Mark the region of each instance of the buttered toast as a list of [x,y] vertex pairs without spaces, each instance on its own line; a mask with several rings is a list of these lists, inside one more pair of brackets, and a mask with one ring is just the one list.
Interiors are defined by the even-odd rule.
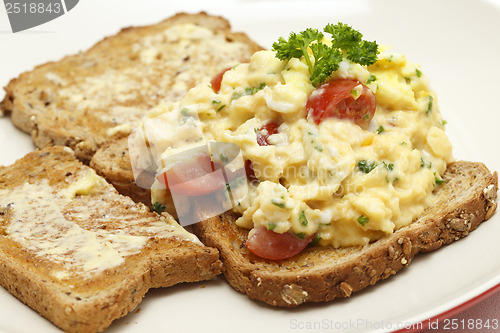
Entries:
[[260,47],[244,34],[232,32],[229,23],[223,18],[200,13],[196,14],[178,14],[154,25],[122,29],[118,34],[105,38],[87,51],[66,57],[58,61],[42,65],[13,79],[5,88],[6,96],[0,107],[5,113],[10,114],[14,124],[25,132],[30,133],[37,147],[60,145],[71,147],[79,159],[88,163],[97,149],[105,144],[127,136],[149,109],[164,99],[173,101],[183,96],[187,90],[204,79],[212,77],[222,70],[248,60]]
[[144,205],[135,203],[129,198],[119,195],[113,187],[91,169],[77,161],[71,149],[66,147],[49,147],[29,154],[12,165],[0,169],[0,284],[20,300],[67,332],[96,332],[105,330],[115,318],[122,317],[137,306],[149,288],[166,287],[179,283],[209,279],[220,272],[221,266],[217,250],[202,245],[195,236],[182,229],[170,216],[153,213]]
[[409,265],[416,254],[435,250],[443,246],[466,236],[494,214],[497,206],[495,200],[498,188],[498,176],[496,172],[492,174],[482,163],[459,161],[449,165],[443,177],[444,182],[438,189],[436,202],[430,207],[413,223],[396,231],[389,235],[366,246],[339,248],[316,246],[308,247],[296,256],[288,259],[275,261],[262,259],[252,253],[244,246],[249,231],[235,225],[236,215],[228,213],[194,225],[195,232],[206,245],[219,248],[224,265],[223,272],[228,282],[239,292],[247,294],[250,298],[281,307],[294,307],[307,302],[321,302],[350,296],[355,292],[391,276]]

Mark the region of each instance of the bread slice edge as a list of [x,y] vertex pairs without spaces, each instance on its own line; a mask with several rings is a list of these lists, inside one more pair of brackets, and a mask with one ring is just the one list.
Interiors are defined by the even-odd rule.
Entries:
[[251,254],[244,246],[248,231],[238,227],[234,223],[236,215],[227,213],[220,217],[213,218],[195,225],[194,231],[206,245],[218,248],[223,262],[223,273],[228,282],[238,291],[247,294],[249,298],[280,307],[294,307],[307,302],[323,302],[351,296],[352,294],[391,276],[409,265],[417,253],[433,251],[466,236],[494,214],[497,205],[495,201],[498,189],[498,176],[496,172],[492,173],[481,163],[459,161],[450,164],[443,178],[446,182],[440,188],[437,193],[438,199],[435,205],[429,207],[417,221],[377,241],[363,247],[357,247],[336,249],[329,247],[309,247],[295,257],[281,261],[268,261]]

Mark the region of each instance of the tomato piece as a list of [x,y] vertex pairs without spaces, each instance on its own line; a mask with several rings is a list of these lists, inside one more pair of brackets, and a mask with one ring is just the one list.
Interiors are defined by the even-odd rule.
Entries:
[[157,179],[173,193],[177,193],[192,196],[198,196],[214,192],[225,187],[226,183],[221,169],[216,172],[215,165],[207,154],[196,154],[190,158],[176,164],[171,168],[165,172],[158,175]]
[[[341,119],[349,119],[363,128],[367,128],[375,112],[376,104],[375,95],[369,88],[362,84],[358,80],[350,79],[338,79],[326,83],[317,88],[309,97],[306,103],[306,109],[310,118],[318,125],[327,118],[334,117]],[[361,89],[356,88],[361,85]]]
[[214,91],[214,92],[218,93],[220,90],[222,78],[226,71],[230,70],[232,68],[227,68],[217,74],[211,81],[211,86]]
[[251,160],[245,160],[245,170],[248,181],[253,185],[255,185],[259,183],[259,181],[255,174],[253,167],[253,164]]
[[299,253],[314,239],[315,235],[308,236],[303,239],[290,232],[281,233],[277,233],[262,227],[255,230],[255,232],[250,236],[246,242],[246,246],[251,252],[260,257],[265,259],[276,260],[287,259]]
[[279,125],[277,123],[271,122],[262,126],[258,132],[257,133],[257,143],[261,146],[267,146],[271,144],[267,141],[267,140],[271,134],[277,134],[278,132]]

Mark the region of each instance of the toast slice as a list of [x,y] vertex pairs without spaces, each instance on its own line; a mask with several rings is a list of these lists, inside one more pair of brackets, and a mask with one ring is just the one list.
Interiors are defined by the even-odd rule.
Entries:
[[154,214],[145,205],[134,203],[130,198],[119,195],[115,189],[88,167],[77,161],[71,149],[66,147],[50,147],[30,153],[10,166],[0,168],[0,284],[20,300],[67,332],[95,332],[105,330],[114,319],[124,316],[138,305],[149,288],[167,287],[179,283],[210,279],[220,272],[221,266],[217,250],[202,245],[197,238],[180,227],[171,216]]
[[458,161],[450,164],[443,178],[446,182],[439,187],[435,204],[428,208],[418,220],[392,234],[363,247],[338,248],[314,246],[306,249],[292,258],[278,261],[265,260],[250,253],[245,246],[248,231],[235,225],[236,215],[228,214],[195,224],[194,231],[206,245],[219,248],[224,266],[223,272],[228,282],[238,291],[246,294],[252,299],[261,301],[277,307],[294,307],[306,302],[321,302],[351,296],[351,294],[390,276],[409,265],[417,253],[431,251],[464,237],[477,228],[480,223],[490,218],[497,207],[495,200],[498,188],[498,176],[496,172],[492,174],[482,163]]
[[150,207],[152,206],[151,201],[151,192],[149,188],[144,188],[137,185],[134,176],[129,153],[128,138],[124,138],[104,145],[94,154],[89,165],[115,187],[120,194],[128,196],[134,201],[143,203]]
[[260,47],[244,34],[232,32],[228,21],[220,17],[212,16],[202,12],[198,14],[178,14],[155,25],[125,28],[115,35],[104,39],[87,51],[66,57],[58,61],[41,65],[11,81],[5,88],[7,94],[0,107],[5,113],[10,114],[14,124],[25,132],[30,133],[36,146],[41,148],[55,145],[70,146],[79,158],[87,164],[97,149],[104,144],[128,135],[149,109],[164,99],[174,101],[183,96],[189,88],[207,78],[211,78],[224,69],[248,60]]

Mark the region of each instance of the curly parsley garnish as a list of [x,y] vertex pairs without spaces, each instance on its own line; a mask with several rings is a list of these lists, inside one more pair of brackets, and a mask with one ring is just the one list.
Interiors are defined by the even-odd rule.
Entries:
[[[276,57],[281,60],[287,60],[304,57],[309,70],[311,83],[316,87],[328,79],[332,73],[337,70],[341,61],[345,57],[353,62],[363,65],[371,65],[377,61],[377,56],[379,52],[377,43],[368,41],[362,40],[362,34],[348,25],[341,23],[335,25],[329,24],[322,30],[332,35],[332,46],[323,43],[324,34],[316,29],[309,28],[297,34],[292,32],[287,41],[281,36],[278,41],[274,43],[272,48],[276,53]],[[312,58],[308,51],[309,49],[312,53]]]

